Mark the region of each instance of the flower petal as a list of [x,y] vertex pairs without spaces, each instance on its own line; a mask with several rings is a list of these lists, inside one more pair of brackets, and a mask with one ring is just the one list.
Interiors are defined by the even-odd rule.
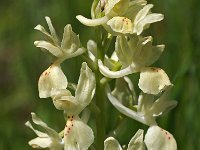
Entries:
[[65,128],[64,141],[65,145],[64,150],[79,150],[77,149],[83,150],[87,150],[93,142],[94,141],[94,137],[92,129],[87,125],[77,116],[75,116],[74,120],[69,120],[69,123],[68,121]]
[[32,129],[38,136],[38,137],[30,141],[29,140],[29,145],[30,145],[34,148],[50,148],[52,150],[62,150],[63,148],[62,138],[59,135],[56,131],[47,126],[47,124],[42,121],[39,117],[37,117],[35,113],[31,113],[33,122],[38,125],[46,131],[46,133],[41,132],[33,128],[33,127],[30,122],[26,122],[26,124],[25,125]]
[[157,22],[163,20],[164,16],[163,14],[158,14],[154,13],[152,14],[147,15],[144,19],[143,19],[139,22],[137,22],[139,23],[135,25],[134,30],[137,34],[138,35],[140,35],[145,27],[152,23]]
[[63,90],[59,90],[55,91],[53,97],[52,95],[53,102],[55,106],[58,110],[64,110],[69,114],[75,114],[76,111],[80,112],[80,110],[78,108],[78,101],[76,101],[74,96],[72,96],[70,91],[65,89]]
[[90,39],[87,43],[87,47],[88,51],[90,51],[96,58],[97,54],[97,45],[95,41],[91,40]]
[[59,44],[59,40],[55,30],[52,24],[51,20],[47,15],[45,18],[48,25],[50,31],[55,45],[58,46]]
[[104,142],[104,150],[122,150],[122,148],[118,141],[114,138],[112,137],[108,137]]
[[133,136],[128,145],[128,146],[127,150],[145,150],[145,146],[143,140],[143,133],[144,131],[140,129],[139,129],[135,135]]
[[163,91],[164,90],[168,87],[172,85],[170,81],[168,76],[167,75],[163,70],[159,68],[155,68],[149,67],[150,68],[145,68],[141,71],[140,75],[139,84],[138,82],[139,87],[144,93],[156,95]]
[[153,116],[159,116],[165,114],[175,107],[176,107],[177,103],[177,101],[173,100],[169,100],[169,96],[170,88],[168,89],[162,94],[160,98],[157,99],[153,104],[151,108],[151,113],[152,111]]
[[38,137],[45,138],[49,136],[47,134],[37,130],[35,128],[34,129],[32,125],[28,120],[25,124],[26,126],[33,130]]
[[40,31],[44,34],[46,35],[53,40],[52,36],[46,31],[44,27],[39,24],[40,25],[38,25],[33,29]]
[[46,132],[49,137],[54,140],[59,141],[61,142],[62,140],[59,135],[56,131],[47,126],[47,124],[40,119],[35,113],[31,113],[33,122],[43,128]]
[[98,60],[98,64],[100,72],[106,77],[113,78],[119,78],[135,72],[137,72],[137,69],[136,71],[132,65],[131,67],[131,65],[126,68],[122,69],[118,71],[113,71],[109,70],[109,68],[103,65],[102,61],[100,60]]
[[44,138],[38,137],[34,139],[33,139],[27,143],[34,148],[47,148],[51,147],[51,143],[52,143],[51,139],[48,137]]
[[108,20],[107,16],[105,16],[101,18],[93,19],[89,19],[84,17],[80,15],[76,16],[76,18],[83,24],[87,26],[96,26],[105,24],[109,19]]
[[105,15],[111,16],[122,15],[128,8],[130,1],[131,0],[108,0],[105,6]]
[[136,102],[136,96],[135,91],[133,85],[131,81],[128,77],[124,77],[116,79],[115,89],[112,91],[112,95],[116,97],[122,104],[128,107],[133,105],[134,102]]
[[148,150],[177,150],[177,145],[175,140],[172,134],[171,134],[167,131],[157,126],[151,126],[148,130],[145,136],[145,140],[144,141],[146,145]]
[[135,47],[129,47],[127,40],[125,37],[126,36],[117,36],[115,44],[115,51],[119,59],[123,66],[124,67],[126,67],[130,65],[133,61],[133,54]]
[[54,91],[61,89],[66,89],[68,82],[66,77],[62,71],[60,65],[58,65],[52,64],[48,69],[44,71],[40,77],[38,82],[39,96],[41,98],[45,98],[50,97],[52,96]]
[[96,83],[95,78],[95,76],[91,69],[87,66],[87,63],[83,62],[85,63],[82,63],[81,73],[79,79],[76,91],[75,92],[75,97],[76,101],[78,101],[81,108],[84,109],[91,101],[93,97]]
[[35,41],[34,44],[35,46],[41,48],[45,49],[55,56],[57,57],[61,57],[63,54],[60,48],[59,48],[55,46],[51,43],[46,41]]
[[128,34],[128,33],[132,34],[133,32],[133,24],[130,19],[123,17],[114,17],[108,21],[107,24],[108,25],[110,26],[112,30],[119,33]]
[[75,52],[80,46],[80,42],[79,38],[72,30],[72,28],[70,24],[69,24],[65,26],[64,29],[63,38],[61,43],[61,47],[64,52],[65,53],[70,54]]
[[149,12],[150,10],[153,6],[153,4],[149,4],[145,6],[137,13],[137,14],[135,18],[134,23],[137,24],[140,20],[144,19]]

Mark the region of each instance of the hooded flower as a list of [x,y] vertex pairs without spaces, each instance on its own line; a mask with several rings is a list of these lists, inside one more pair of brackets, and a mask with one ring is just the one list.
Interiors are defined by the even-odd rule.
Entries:
[[70,24],[66,25],[64,29],[63,38],[61,42],[60,41],[53,26],[49,17],[45,17],[47,23],[51,34],[48,33],[43,26],[39,25],[36,26],[35,29],[40,31],[44,34],[46,35],[49,40],[47,41],[36,41],[34,42],[35,46],[43,49],[47,51],[59,59],[57,61],[60,63],[65,60],[80,55],[85,52],[85,50],[81,45],[79,38],[79,36],[74,33]]
[[33,128],[33,127],[29,121],[25,123],[25,125],[32,129],[36,134],[38,137],[30,141],[29,140],[29,145],[33,147],[34,148],[49,148],[51,150],[62,150],[64,146],[62,138],[61,138],[57,132],[49,127],[38,117],[37,117],[35,113],[31,113],[33,122],[39,126],[44,130],[45,130],[45,133],[39,131]]
[[[127,150],[145,150],[145,145],[143,141],[143,130],[139,129],[135,135],[133,136],[128,145],[128,146]],[[118,141],[114,138],[112,137],[108,137],[104,142],[104,150],[122,150],[122,148]]]
[[103,65],[102,61],[98,59],[98,63],[100,71],[104,76],[111,78],[119,78],[132,73],[140,72],[139,88],[145,93],[152,94],[156,95],[165,89],[169,86],[172,85],[167,75],[162,69],[153,67],[147,67],[153,64],[160,56],[164,49],[164,45],[160,45],[154,46],[152,45],[153,39],[149,36],[150,37],[133,36],[129,37],[121,36],[117,36],[116,42],[115,45],[115,51],[119,60],[122,66],[120,71],[111,71],[107,66]]
[[[160,21],[163,19],[163,14],[151,13],[150,9],[154,6],[151,4],[145,5],[148,3],[144,0],[105,0],[103,1],[101,0],[95,9],[92,10],[93,17],[95,17],[94,13],[98,18],[88,19],[80,15],[77,16],[77,19],[82,23],[87,26],[94,26],[103,25],[106,30],[113,34],[121,34],[119,33],[126,34],[135,34],[140,35],[144,29],[146,29],[150,24],[155,22]],[[100,18],[97,16],[102,16]],[[100,12],[98,11],[96,10],[100,10]]]
[[72,96],[71,92],[65,89],[61,90],[58,89],[52,96],[53,101],[56,108],[60,110],[64,110],[67,115],[67,120],[64,131],[64,144],[65,150],[79,150],[77,149],[86,150],[93,143],[94,139],[94,137],[92,129],[79,118],[79,115],[82,111],[91,101],[94,94],[95,86],[95,77],[93,73],[86,63],[82,64],[81,72],[78,83],[75,93],[75,96]]

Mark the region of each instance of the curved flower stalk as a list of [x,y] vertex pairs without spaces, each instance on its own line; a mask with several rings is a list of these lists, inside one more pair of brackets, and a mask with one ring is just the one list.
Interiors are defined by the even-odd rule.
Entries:
[[53,26],[49,17],[45,17],[47,23],[51,34],[48,33],[43,26],[39,25],[36,26],[35,29],[40,31],[44,34],[46,35],[49,40],[47,41],[36,41],[34,42],[35,46],[40,48],[44,49],[59,59],[56,61],[60,63],[65,60],[80,55],[86,51],[84,47],[82,47],[79,38],[79,36],[74,33],[70,24],[66,25],[64,28],[63,38],[61,42],[60,41]]
[[[100,12],[100,13],[102,17],[100,18],[88,19],[80,15],[76,17],[80,22],[87,26],[94,26],[103,25],[107,31],[113,34],[135,34],[140,35],[144,29],[146,29],[152,23],[160,21],[164,18],[162,14],[152,13],[151,13],[150,9],[154,6],[151,4],[147,4],[146,0],[108,0],[103,3],[100,1],[96,9],[100,9],[98,7],[101,7],[102,12]],[[93,14],[95,14],[94,11]],[[97,16],[99,16],[98,13]]]
[[39,126],[46,131],[45,132],[45,133],[39,131],[33,128],[33,127],[29,121],[25,123],[25,125],[32,129],[36,134],[38,137],[30,141],[29,140],[29,145],[33,147],[34,148],[49,148],[51,150],[62,150],[64,146],[64,144],[63,140],[56,131],[47,126],[39,117],[37,117],[35,113],[31,113],[33,122]]
[[[156,120],[156,117],[163,115],[172,109],[177,105],[177,102],[173,100],[169,100],[168,96],[169,96],[170,89],[166,90],[156,101],[153,95],[146,94],[142,92],[139,97],[136,104],[136,101],[134,107],[129,105],[127,107],[123,105],[122,101],[123,102],[128,100],[124,99],[121,99],[125,97],[120,97],[118,96],[124,95],[125,91],[121,91],[120,93],[119,89],[117,94],[115,94],[115,92],[117,87],[112,91],[114,92],[110,93],[107,94],[108,98],[115,108],[120,112],[125,115],[142,123],[150,126],[155,125],[157,124],[155,118]],[[135,97],[135,93],[133,96],[131,93],[134,93],[133,90],[130,91],[133,91],[129,93],[129,96],[125,96],[128,97]],[[123,80],[129,84],[128,90],[129,89],[130,89],[131,82],[127,80]]]
[[103,65],[102,61],[98,59],[98,65],[101,73],[105,76],[111,78],[119,78],[132,73],[140,72],[139,88],[144,92],[149,94],[153,94],[155,95],[159,93],[165,89],[169,86],[172,85],[166,73],[161,69],[160,68],[148,67],[156,61],[157,61],[164,49],[164,45],[160,45],[154,46],[152,44],[153,40],[151,36],[147,37],[135,36],[128,37],[122,36],[117,36],[116,42],[115,45],[115,51],[120,62],[122,66],[121,70],[117,71],[111,71],[107,66]]
[[67,90],[57,90],[52,97],[55,107],[60,110],[64,110],[67,115],[67,120],[64,131],[64,149],[67,150],[86,150],[93,143],[94,139],[94,137],[92,129],[82,121],[79,117],[79,115],[84,108],[90,103],[94,94],[95,86],[95,78],[94,74],[91,70],[87,65],[88,64],[84,63],[83,62],[77,88],[75,92],[75,96],[72,96],[70,92]]
[[[135,135],[133,136],[128,145],[128,146],[127,150],[145,150],[145,145],[143,141],[143,130],[139,129]],[[104,142],[104,150],[122,150],[122,148],[118,141],[114,138],[112,137],[108,137]]]

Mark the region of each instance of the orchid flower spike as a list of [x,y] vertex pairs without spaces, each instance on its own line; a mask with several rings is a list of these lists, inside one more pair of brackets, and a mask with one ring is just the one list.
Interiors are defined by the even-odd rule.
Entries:
[[86,63],[82,64],[81,72],[75,94],[73,97],[69,90],[57,90],[52,97],[55,107],[60,110],[64,110],[67,115],[67,120],[64,131],[64,149],[67,150],[79,150],[77,149],[86,150],[93,143],[94,139],[94,137],[92,129],[79,118],[79,115],[82,111],[91,101],[93,97],[95,88],[95,78],[94,74],[90,68],[88,67]]
[[106,0],[103,4],[101,0],[99,3],[96,8],[92,10],[93,18],[95,15],[95,10],[100,10],[100,12],[97,11],[96,17],[101,16],[103,17],[98,18],[88,19],[80,15],[76,17],[81,23],[87,26],[96,26],[100,25],[104,26],[105,29],[112,34],[116,35],[119,34],[135,34],[140,35],[144,29],[148,28],[150,24],[156,22],[160,21],[164,18],[162,14],[152,13],[150,11],[153,6],[152,4],[147,4],[147,0]]
[[154,46],[152,45],[153,39],[149,36],[150,37],[133,36],[127,37],[122,35],[117,37],[115,45],[115,51],[120,63],[122,64],[121,70],[117,71],[112,71],[106,66],[105,66],[101,60],[98,60],[98,65],[101,73],[105,76],[111,78],[119,78],[132,73],[140,72],[139,88],[145,93],[157,95],[155,94],[158,94],[164,90],[171,85],[172,85],[165,71],[159,68],[152,67],[148,67],[156,61],[157,61],[164,49],[164,45],[160,45]]
[[[127,150],[145,150],[145,145],[143,141],[143,133],[144,131],[140,129],[139,129],[135,135],[133,136],[128,145],[128,146]],[[122,150],[122,148],[118,141],[116,139],[112,137],[108,137],[104,142],[104,150]]]
[[48,37],[50,39],[47,41],[42,41],[44,40],[34,42],[35,46],[45,50],[52,54],[53,55],[58,58],[57,62],[61,63],[63,61],[70,58],[80,55],[86,51],[84,47],[82,47],[79,38],[79,36],[74,33],[70,24],[66,25],[64,28],[63,38],[61,42],[60,41],[49,17],[45,17],[47,23],[51,34],[48,33],[43,26],[39,25],[36,26],[35,29],[40,31]]
[[29,141],[29,145],[33,147],[34,148],[49,148],[51,150],[62,150],[64,146],[63,141],[63,140],[56,131],[47,126],[39,117],[37,117],[35,113],[31,113],[33,122],[39,126],[46,131],[45,132],[45,133],[39,131],[33,128],[33,127],[29,121],[25,123],[25,125],[32,129],[36,134],[38,137]]

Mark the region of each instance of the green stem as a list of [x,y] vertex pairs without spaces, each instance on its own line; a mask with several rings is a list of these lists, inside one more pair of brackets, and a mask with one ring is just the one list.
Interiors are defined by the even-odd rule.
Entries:
[[96,150],[103,150],[104,148],[105,132],[105,87],[100,83],[101,75],[99,71],[97,71],[96,74],[96,104],[98,107],[100,111],[100,113],[97,113],[96,116],[96,129],[97,133],[96,142]]
[[[95,72],[96,80],[96,104],[100,111],[99,113],[96,113],[96,150],[102,150],[104,149],[105,131],[105,87],[104,85],[100,83],[101,78],[103,77],[100,72],[98,68]],[[103,60],[104,56],[102,42],[102,35],[101,28],[99,27],[97,27],[95,31],[96,35],[97,49],[97,59],[99,59]],[[98,65],[96,61],[97,67]]]

